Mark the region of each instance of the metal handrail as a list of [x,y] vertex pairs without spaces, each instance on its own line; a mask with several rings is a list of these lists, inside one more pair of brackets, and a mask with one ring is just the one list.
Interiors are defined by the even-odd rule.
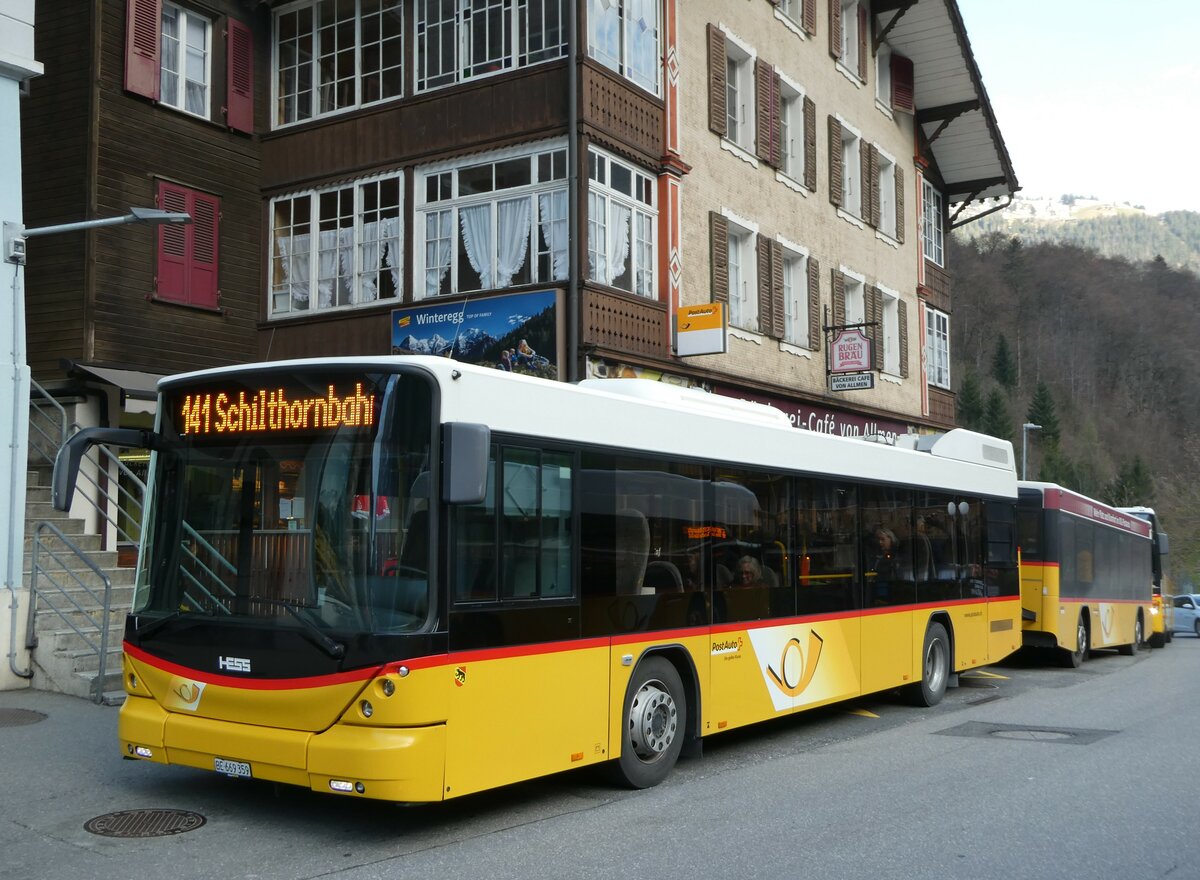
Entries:
[[[35,625],[39,596],[48,610],[53,611],[69,626],[98,657],[98,671],[92,686],[93,702],[102,703],[106,673],[112,586],[110,578],[65,534],[51,522],[41,521],[35,526],[32,545],[30,594],[27,625],[26,648],[33,649],[38,645]],[[78,574],[68,568],[67,560],[46,543],[46,552],[62,570],[53,572],[42,565],[43,532],[49,532],[59,539],[69,551],[103,582],[103,593],[100,597]],[[67,575],[101,607],[101,621],[96,621],[90,612],[79,603],[64,584],[55,579],[55,574]],[[71,610],[80,614],[92,628],[99,631],[99,645],[68,616]],[[53,585],[53,590],[42,589],[39,580],[43,577]]]

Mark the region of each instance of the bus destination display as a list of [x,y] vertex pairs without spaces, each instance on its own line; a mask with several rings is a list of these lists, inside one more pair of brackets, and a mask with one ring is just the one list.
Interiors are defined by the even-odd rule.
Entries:
[[358,381],[350,392],[344,393],[330,383],[324,395],[315,395],[304,390],[289,391],[283,388],[230,391],[210,391],[181,395],[177,416],[177,424],[182,435],[226,435],[256,432],[306,432],[316,430],[332,430],[344,427],[369,427],[375,423],[376,398],[374,393],[365,393],[363,383]]

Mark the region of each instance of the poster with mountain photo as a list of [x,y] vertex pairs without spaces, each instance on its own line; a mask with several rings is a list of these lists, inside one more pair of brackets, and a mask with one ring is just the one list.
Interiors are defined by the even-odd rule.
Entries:
[[392,310],[392,353],[441,356],[464,362],[553,379],[558,379],[556,291],[537,291],[450,303],[436,303]]

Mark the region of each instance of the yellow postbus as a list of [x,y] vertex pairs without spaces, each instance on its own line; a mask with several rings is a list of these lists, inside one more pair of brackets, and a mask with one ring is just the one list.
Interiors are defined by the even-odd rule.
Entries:
[[1169,535],[1162,529],[1160,520],[1154,509],[1146,506],[1117,508],[1121,511],[1144,520],[1150,524],[1152,541],[1151,554],[1152,602],[1148,641],[1152,648],[1162,648],[1173,640],[1173,618],[1174,614],[1173,591],[1166,558],[1169,552]]
[[1058,649],[1063,665],[1077,668],[1094,648],[1115,648],[1122,654],[1135,654],[1146,639],[1152,615],[1152,542],[1149,522],[1053,483],[1019,482],[1018,539],[1021,558],[1021,590],[1024,646]]
[[160,382],[157,430],[91,429],[64,446],[56,479],[56,503],[66,504],[80,457],[91,442],[145,446],[153,451],[135,596],[124,634],[125,701],[119,719],[120,751],[129,758],[297,785],[337,795],[409,802],[438,801],[567,769],[607,763],[621,783],[644,788],[665,779],[681,753],[694,754],[705,736],[859,695],[900,688],[917,704],[935,705],[959,672],[1004,658],[1021,644],[1015,533],[1016,483],[1011,444],[963,430],[880,443],[797,430],[778,410],[642,380],[589,380],[573,386],[429,356],[290,361],[193,373]]

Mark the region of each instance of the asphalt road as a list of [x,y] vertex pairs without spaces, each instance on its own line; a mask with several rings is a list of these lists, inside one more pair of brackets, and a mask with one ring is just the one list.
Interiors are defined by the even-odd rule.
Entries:
[[[121,761],[115,750],[116,710],[69,697],[30,691],[0,692],[0,720],[17,708],[46,715],[36,723],[0,726],[0,876],[8,880],[55,878],[354,878],[748,878],[1023,878],[1200,878],[1200,837],[1194,830],[1200,782],[1200,762],[1189,758],[1200,731],[1200,639],[1180,636],[1168,648],[1128,658],[1102,652],[1078,670],[1057,669],[1024,656],[968,677],[935,709],[919,711],[886,694],[705,740],[704,758],[682,761],[665,785],[641,793],[615,789],[595,770],[578,771],[440,805],[413,808],[349,800],[190,770]],[[84,823],[111,812],[142,809],[192,810],[206,820],[200,828],[166,837],[112,838],[89,833]]]

